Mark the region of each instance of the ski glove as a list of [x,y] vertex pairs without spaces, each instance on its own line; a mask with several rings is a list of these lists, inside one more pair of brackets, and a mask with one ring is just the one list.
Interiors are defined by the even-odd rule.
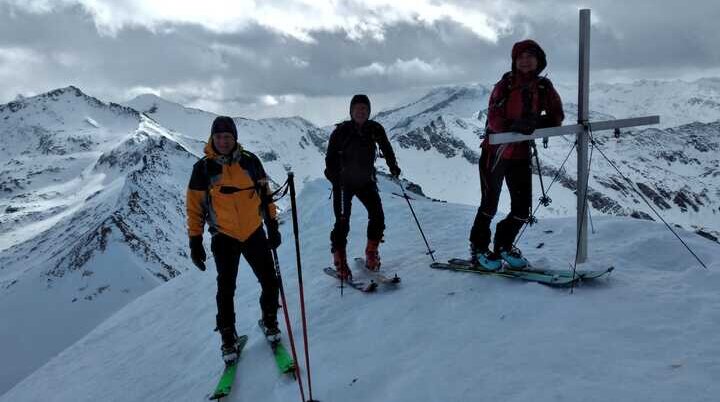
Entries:
[[512,122],[510,126],[509,131],[518,132],[527,135],[531,135],[534,131],[536,127],[537,123],[534,119],[520,119]]
[[202,241],[202,235],[196,236],[189,236],[189,245],[191,253],[191,259],[193,263],[199,270],[204,271],[206,270],[205,262],[207,257]]
[[273,219],[268,219],[270,220],[266,221],[268,245],[271,249],[276,249],[280,246],[281,242],[281,235],[279,231],[279,225],[278,221]]
[[399,177],[401,173],[401,169],[397,165],[393,165],[389,167],[390,173],[394,178],[399,178]]
[[327,169],[325,169],[324,172],[325,177],[334,185],[336,185],[337,175],[336,175],[332,173]]
[[542,115],[538,120],[538,127],[536,128],[546,128],[558,126],[557,125],[548,115]]

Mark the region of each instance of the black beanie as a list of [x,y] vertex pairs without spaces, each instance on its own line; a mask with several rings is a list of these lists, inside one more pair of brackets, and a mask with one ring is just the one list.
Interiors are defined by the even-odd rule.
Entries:
[[371,109],[370,101],[367,95],[361,94],[357,94],[355,95],[354,95],[350,103],[350,112],[352,111],[352,107],[356,104],[359,103],[367,105],[369,113]]
[[212,124],[211,135],[216,133],[227,132],[232,134],[237,143],[238,136],[237,129],[233,119],[227,116],[219,116],[215,118]]

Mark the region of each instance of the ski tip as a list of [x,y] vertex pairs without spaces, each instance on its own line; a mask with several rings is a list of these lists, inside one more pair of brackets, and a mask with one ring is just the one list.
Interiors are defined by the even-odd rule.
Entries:
[[376,291],[378,287],[378,285],[376,282],[372,281],[362,290],[366,293],[371,293]]

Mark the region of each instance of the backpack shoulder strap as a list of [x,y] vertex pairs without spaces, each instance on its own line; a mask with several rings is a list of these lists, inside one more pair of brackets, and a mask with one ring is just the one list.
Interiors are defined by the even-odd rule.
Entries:
[[548,95],[549,91],[553,89],[553,86],[550,80],[547,77],[543,76],[538,78],[538,91],[540,112],[547,109],[547,103]]
[[500,81],[495,85],[500,87],[500,97],[498,98],[493,106],[496,107],[504,107],[509,96],[512,84],[512,72],[506,72],[502,77]]
[[260,161],[258,157],[253,153],[243,149],[241,152],[242,156],[240,162],[241,166],[247,171],[256,189],[256,191],[260,189],[266,177],[264,170]]

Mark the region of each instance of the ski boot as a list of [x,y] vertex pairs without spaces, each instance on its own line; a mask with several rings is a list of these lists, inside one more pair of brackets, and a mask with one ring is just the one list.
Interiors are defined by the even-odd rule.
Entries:
[[511,269],[518,270],[524,269],[529,266],[529,261],[523,257],[521,252],[517,247],[513,247],[509,250],[501,250],[499,254],[504,261],[509,265]]
[[333,251],[333,264],[339,278],[344,281],[352,280],[352,273],[348,265],[346,253],[344,248],[342,249],[337,249]]
[[378,271],[380,267],[381,263],[378,250],[380,241],[368,239],[365,251],[365,264],[366,268],[372,271]]
[[225,327],[218,330],[220,332],[222,344],[221,347],[221,352],[223,361],[228,365],[232,364],[233,362],[237,360],[238,356],[237,346],[238,340],[237,334],[234,326],[230,327]]
[[501,256],[486,249],[483,250],[471,245],[471,261],[473,265],[477,268],[481,270],[490,271],[499,271],[502,267],[502,260]]
[[265,336],[266,340],[272,344],[280,341],[281,337],[281,332],[275,317],[266,317],[260,319],[258,323]]

